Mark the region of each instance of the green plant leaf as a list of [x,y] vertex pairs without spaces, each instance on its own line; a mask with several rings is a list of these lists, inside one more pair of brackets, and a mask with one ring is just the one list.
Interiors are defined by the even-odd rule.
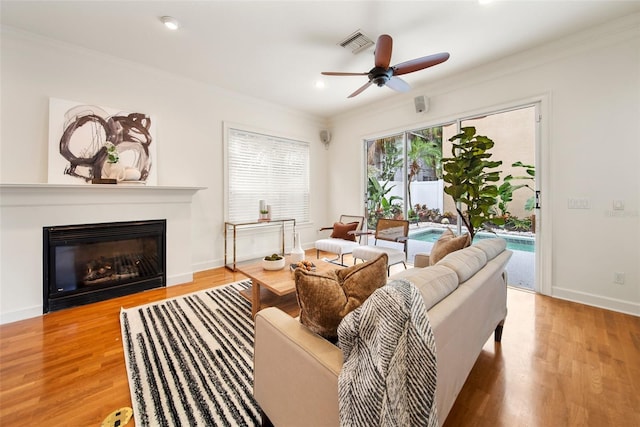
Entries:
[[524,207],[526,211],[532,211],[535,207],[535,199],[534,197],[530,197],[525,203],[525,207]]

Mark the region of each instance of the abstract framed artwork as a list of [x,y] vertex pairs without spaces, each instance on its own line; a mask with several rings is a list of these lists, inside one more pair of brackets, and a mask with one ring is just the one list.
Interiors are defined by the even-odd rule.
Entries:
[[49,119],[49,138],[48,183],[53,184],[79,184],[90,183],[95,179],[114,179],[119,183],[157,185],[157,165],[156,154],[155,121],[147,114],[135,112],[126,112],[116,109],[54,98],[50,98]]

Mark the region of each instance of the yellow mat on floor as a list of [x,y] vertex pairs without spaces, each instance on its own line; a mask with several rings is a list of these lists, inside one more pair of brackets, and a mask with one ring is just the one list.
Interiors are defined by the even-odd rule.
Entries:
[[126,425],[130,420],[133,414],[132,408],[126,407],[125,408],[121,408],[109,414],[104,420],[101,424],[101,427],[120,427]]

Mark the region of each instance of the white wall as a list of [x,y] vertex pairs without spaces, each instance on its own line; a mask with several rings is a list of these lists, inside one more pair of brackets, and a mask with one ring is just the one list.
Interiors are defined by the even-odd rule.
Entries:
[[[197,271],[223,265],[223,224],[224,220],[223,191],[223,121],[243,124],[277,135],[311,142],[312,163],[311,224],[298,226],[303,243],[307,246],[316,239],[318,225],[325,225],[327,219],[325,178],[328,153],[319,139],[319,130],[327,127],[325,121],[252,98],[242,96],[133,63],[13,30],[2,28],[1,75],[0,183],[47,183],[48,129],[48,97],[59,98],[148,113],[157,120],[157,149],[158,185],[207,187],[195,195],[191,207],[191,248],[185,248],[185,252],[191,253],[193,270]],[[4,277],[0,287],[3,297],[10,294],[16,280]],[[41,252],[31,262],[41,263]],[[0,254],[4,270],[6,258]],[[28,253],[23,256],[31,258],[34,254]]]
[[[640,221],[639,217],[640,181],[640,22],[640,14],[592,30],[475,70],[398,96],[396,101],[370,105],[364,109],[333,118],[330,125],[334,136],[331,162],[333,166],[329,189],[331,214],[335,216],[344,211],[346,203],[356,213],[361,203],[356,197],[345,199],[344,194],[363,195],[362,140],[405,129],[438,124],[456,118],[541,99],[543,108],[542,149],[537,160],[537,176],[542,182],[544,208],[540,213],[545,240],[537,247],[545,261],[545,271],[537,271],[546,278],[542,290],[559,297],[640,315]],[[418,93],[430,97],[430,112],[415,114],[413,99]],[[587,198],[591,202],[588,210],[568,209],[567,198]],[[617,216],[610,216],[613,200],[625,201],[625,210]],[[614,272],[625,272],[625,285],[613,284]],[[345,163],[347,159],[361,159],[360,166]]]
[[[425,205],[430,209],[437,209],[442,213],[444,213],[443,195],[444,181],[442,179],[434,181],[413,181],[410,183],[412,204],[408,209],[412,209],[416,204]],[[389,198],[395,196],[400,197],[403,201],[405,197],[404,190],[404,181],[389,181],[389,186],[393,186],[386,197]]]
[[[327,151],[318,139],[319,130],[328,127],[324,121],[257,100],[110,57],[10,30],[2,29],[0,129],[0,183],[45,183],[47,179],[48,99],[54,97],[150,113],[157,119],[158,165],[158,184],[208,187],[194,196],[191,208],[191,256],[194,271],[222,265],[223,253],[223,121],[245,124],[312,143],[312,225],[299,227],[305,247],[317,238],[316,228],[343,214],[357,214],[364,211],[364,192],[362,139],[399,130],[437,124],[460,116],[534,99],[544,99],[543,140],[544,152],[538,162],[545,209],[541,214],[549,242],[538,248],[553,262],[547,264],[550,293],[565,298],[640,314],[640,255],[639,251],[640,147],[640,17],[636,15],[583,34],[448,79],[381,103],[331,119],[332,141]],[[412,97],[422,93],[430,97],[430,112],[416,115]],[[589,198],[590,210],[568,210],[567,199],[571,197]],[[626,208],[620,216],[609,216],[613,199],[624,199]],[[3,278],[0,295],[9,295],[20,278]],[[626,272],[626,283],[621,286],[612,283],[614,271]],[[40,264],[42,253],[23,255]],[[0,253],[0,268],[5,270],[8,259]]]

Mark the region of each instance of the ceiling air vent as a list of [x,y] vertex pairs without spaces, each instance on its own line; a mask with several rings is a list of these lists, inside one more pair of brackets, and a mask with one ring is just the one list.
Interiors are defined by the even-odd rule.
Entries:
[[351,49],[353,54],[357,54],[367,48],[374,45],[373,41],[359,30],[345,38],[342,42],[337,43],[342,47]]

